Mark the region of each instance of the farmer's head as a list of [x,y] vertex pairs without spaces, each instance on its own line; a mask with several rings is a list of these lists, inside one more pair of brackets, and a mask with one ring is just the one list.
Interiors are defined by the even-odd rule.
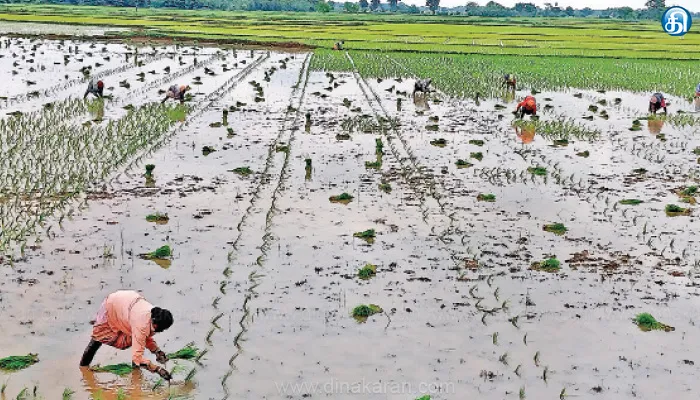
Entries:
[[155,332],[162,332],[166,330],[171,327],[174,321],[171,313],[169,310],[158,307],[154,307],[151,311],[151,319],[153,327]]

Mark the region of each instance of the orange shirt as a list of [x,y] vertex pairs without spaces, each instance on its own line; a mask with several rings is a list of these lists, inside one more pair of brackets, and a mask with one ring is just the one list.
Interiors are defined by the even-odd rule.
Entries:
[[158,347],[156,343],[152,338],[154,331],[151,320],[151,311],[154,306],[149,303],[136,291],[123,290],[112,293],[107,297],[106,302],[107,321],[112,330],[121,332],[132,337],[132,362],[137,365],[150,364],[148,360],[142,356],[146,347],[152,352],[156,351]]
[[536,99],[532,96],[527,96],[523,101],[518,104],[517,109],[518,110],[521,108],[531,111],[535,114],[537,110]]

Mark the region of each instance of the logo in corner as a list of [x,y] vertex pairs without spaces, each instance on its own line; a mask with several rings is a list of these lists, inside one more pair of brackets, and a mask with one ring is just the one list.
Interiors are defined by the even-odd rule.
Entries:
[[692,14],[686,9],[679,6],[674,6],[667,9],[663,15],[662,20],[662,26],[665,32],[672,36],[683,36],[689,31],[692,25]]

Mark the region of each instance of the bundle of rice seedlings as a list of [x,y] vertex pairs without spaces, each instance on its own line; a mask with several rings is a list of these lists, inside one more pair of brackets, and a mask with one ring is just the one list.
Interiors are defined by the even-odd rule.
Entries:
[[633,321],[641,330],[647,332],[653,330],[663,330],[669,332],[676,329],[672,327],[659,322],[649,313],[641,313],[636,316]]
[[39,360],[37,354],[31,354],[31,353],[25,356],[11,356],[4,358],[0,359],[0,369],[7,371],[16,371],[24,369],[38,362]]
[[114,374],[118,376],[124,376],[130,373],[135,369],[132,364],[124,363],[109,365],[104,366],[96,365],[90,368],[94,372],[109,372]]
[[359,305],[354,308],[352,312],[352,316],[359,321],[362,322],[366,321],[367,318],[375,314],[383,312],[383,310],[380,306],[373,304],[366,305],[362,304],[364,305]]
[[169,245],[165,245],[150,253],[141,254],[142,258],[151,260],[152,259],[164,259],[168,258],[172,256],[172,251]]
[[162,223],[166,223],[170,220],[167,214],[160,213],[156,212],[158,213],[147,215],[146,220],[149,222]]
[[347,204],[352,201],[354,197],[347,193],[345,192],[341,194],[336,196],[331,196],[329,199],[330,202],[335,203],[340,203]]
[[367,263],[364,267],[359,270],[357,276],[361,279],[365,280],[371,278],[371,277],[376,275],[376,269],[377,269],[376,265],[368,264]]
[[543,230],[549,232],[554,233],[557,235],[562,235],[567,232],[568,229],[563,224],[559,223],[556,223],[552,224],[548,224],[543,226]]
[[181,349],[173,353],[167,354],[168,359],[173,360],[178,359],[189,360],[197,358],[200,350],[196,347],[194,342],[190,342]]

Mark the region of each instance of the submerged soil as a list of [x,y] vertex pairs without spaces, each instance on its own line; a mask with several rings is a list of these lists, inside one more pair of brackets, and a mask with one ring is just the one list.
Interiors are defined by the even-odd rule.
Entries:
[[[2,112],[39,110],[43,103],[83,95],[82,66],[99,62],[115,100],[104,107],[105,119],[118,119],[126,113],[120,106],[160,101],[159,89],[201,78],[192,103],[209,100],[160,146],[144,150],[144,156],[124,167],[87,195],[87,206],[62,222],[47,218],[53,232],[30,238],[24,257],[6,258],[0,276],[0,357],[38,352],[41,362],[23,371],[1,376],[10,399],[27,386],[46,398],[59,398],[66,387],[75,391],[74,399],[117,398],[120,388],[132,399],[169,397],[254,399],[320,397],[406,400],[430,393],[434,399],[499,399],[510,398],[553,399],[562,395],[615,400],[660,397],[691,399],[697,390],[695,362],[700,360],[700,351],[695,349],[698,263],[696,216],[667,217],[663,207],[671,203],[687,207],[674,192],[697,182],[698,164],[692,150],[700,145],[696,128],[662,124],[660,141],[658,123],[643,121],[641,131],[629,131],[632,121],[645,114],[647,94],[576,91],[538,94],[542,122],[570,118],[588,129],[577,137],[513,127],[514,97],[476,103],[435,94],[413,98],[396,93],[413,89],[411,77],[381,81],[351,73],[308,71],[311,54],[170,47],[140,48],[144,66],[125,60],[134,49],[111,43],[103,55],[88,57],[92,43],[15,40],[0,49]],[[155,338],[169,352],[193,341],[208,351],[200,363],[180,362],[187,369],[172,384],[153,390],[157,377],[139,371],[122,378],[82,370],[77,366],[98,308],[105,295],[122,288],[140,290],[151,303],[173,310],[175,326]],[[631,320],[644,311],[677,330],[641,332]],[[103,347],[94,361],[103,365],[129,361],[131,353]],[[138,257],[167,243],[173,248],[172,262],[159,264]],[[42,52],[46,70],[12,65],[28,51]],[[361,323],[351,317],[353,307],[374,303],[384,310]],[[557,273],[529,270],[531,264],[554,256],[563,263]],[[359,128],[361,116],[390,119],[383,129]],[[83,61],[59,65],[69,46],[78,46]],[[367,263],[377,265],[376,276],[364,281],[356,273]],[[542,226],[559,222],[568,228],[562,237],[545,231]],[[168,214],[168,224],[147,223],[145,216],[159,212]],[[349,204],[330,203],[328,197],[346,192],[355,197]],[[369,229],[377,232],[372,244],[352,235]],[[142,177],[146,163],[156,165],[152,185]],[[682,100],[671,98],[671,111],[693,109]],[[192,366],[199,370],[191,384],[180,383]],[[478,202],[478,194],[495,194],[495,202]],[[637,206],[618,205],[621,199],[642,199]],[[548,169],[544,177],[527,172],[534,166]],[[59,76],[80,82],[63,89]],[[238,167],[250,167],[250,176],[231,172]],[[429,145],[439,137],[448,141],[443,148]],[[376,154],[376,138],[383,139],[383,155]],[[30,90],[40,90],[38,99],[22,96]],[[365,168],[366,161],[381,161],[380,168]],[[474,165],[458,169],[458,158]],[[587,110],[606,98],[595,114]],[[391,184],[391,192],[380,190],[379,183]],[[566,136],[568,145],[552,143]],[[204,145],[216,150],[203,155]],[[482,161],[469,156],[481,151]]]

